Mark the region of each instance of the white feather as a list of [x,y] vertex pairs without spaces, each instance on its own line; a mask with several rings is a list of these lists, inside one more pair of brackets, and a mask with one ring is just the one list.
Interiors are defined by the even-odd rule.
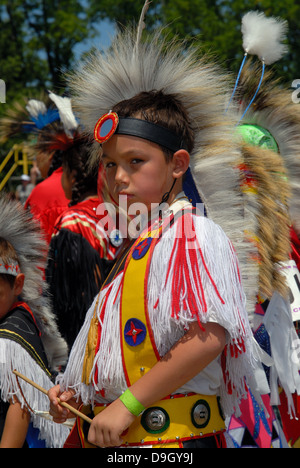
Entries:
[[55,104],[58,109],[61,121],[64,127],[65,131],[67,135],[72,136],[72,132],[78,127],[78,125],[72,109],[71,98],[59,96],[50,91],[49,92],[49,97]]
[[142,33],[145,27],[145,17],[147,12],[149,8],[150,3],[149,0],[145,0],[145,2],[141,13],[139,22],[137,30],[136,48],[137,48],[139,44],[141,39]]
[[45,103],[39,100],[34,99],[30,99],[25,107],[28,112],[32,117],[37,118],[38,118],[39,115],[43,115],[46,114],[47,110]]
[[281,43],[286,37],[288,26],[286,21],[279,18],[271,17],[267,17],[261,12],[251,11],[243,16],[242,21],[243,47],[246,53],[253,55],[256,55],[268,65],[269,65],[279,60],[287,51],[287,46]]

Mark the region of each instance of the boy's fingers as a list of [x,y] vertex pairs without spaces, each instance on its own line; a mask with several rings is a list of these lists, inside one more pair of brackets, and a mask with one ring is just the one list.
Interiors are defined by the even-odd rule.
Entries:
[[66,391],[62,393],[59,397],[60,401],[65,402],[66,402],[73,398],[74,396],[74,392],[70,390],[68,391]]

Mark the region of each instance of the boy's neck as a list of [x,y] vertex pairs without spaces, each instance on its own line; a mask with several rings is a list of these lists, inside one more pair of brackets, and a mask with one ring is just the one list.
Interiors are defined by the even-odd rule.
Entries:
[[[175,185],[174,189],[173,189],[169,195],[168,199],[166,203],[167,203],[170,205],[179,197],[184,195],[182,184],[177,182]],[[178,187],[175,187],[177,186],[178,184]]]

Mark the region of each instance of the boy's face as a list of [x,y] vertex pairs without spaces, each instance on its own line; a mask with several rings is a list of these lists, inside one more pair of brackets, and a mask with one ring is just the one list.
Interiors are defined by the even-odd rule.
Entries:
[[148,211],[151,209],[151,203],[160,203],[163,195],[169,191],[174,179],[174,168],[172,162],[167,163],[164,155],[159,146],[146,140],[136,137],[124,135],[115,135],[103,145],[103,162],[109,191],[114,200],[119,204],[119,196],[126,196],[128,208],[132,203],[141,203],[145,205]]
[[24,283],[24,275],[20,273],[16,278],[14,286],[12,288],[7,280],[0,276],[0,320],[2,320],[7,314],[11,308],[13,304],[17,301],[18,296],[22,291]]

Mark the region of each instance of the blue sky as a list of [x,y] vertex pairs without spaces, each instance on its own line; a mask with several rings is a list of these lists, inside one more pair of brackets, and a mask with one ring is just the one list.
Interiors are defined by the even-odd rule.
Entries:
[[93,47],[96,47],[97,49],[104,50],[109,46],[111,42],[111,38],[114,36],[114,32],[115,28],[114,23],[107,20],[105,20],[99,23],[99,34],[92,39],[90,39],[76,45],[74,50],[75,54],[76,60],[80,59],[81,54],[88,51]]

